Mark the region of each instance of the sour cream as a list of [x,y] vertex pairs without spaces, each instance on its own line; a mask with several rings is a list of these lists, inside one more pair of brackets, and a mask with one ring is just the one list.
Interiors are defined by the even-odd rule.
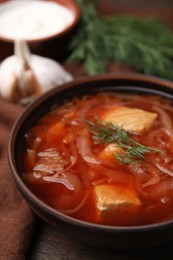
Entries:
[[35,40],[46,37],[49,37],[55,34],[60,33],[67,27],[71,25],[74,20],[74,15],[70,10],[63,6],[57,3],[39,0],[13,0],[0,4],[0,37],[6,38],[10,40],[20,39],[27,40]]

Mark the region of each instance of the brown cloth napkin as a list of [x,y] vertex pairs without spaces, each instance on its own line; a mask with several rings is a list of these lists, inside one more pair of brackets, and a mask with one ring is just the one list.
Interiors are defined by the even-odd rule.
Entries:
[[22,111],[23,109],[22,107],[6,102],[0,99],[0,260],[18,260],[25,259],[26,252],[32,232],[33,225],[34,221],[34,217],[25,201],[24,201],[13,180],[10,169],[8,165],[7,152],[9,137],[11,129],[15,121]]

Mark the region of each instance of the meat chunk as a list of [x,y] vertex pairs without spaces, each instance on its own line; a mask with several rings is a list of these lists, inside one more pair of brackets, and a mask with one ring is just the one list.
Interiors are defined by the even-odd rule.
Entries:
[[110,122],[117,125],[121,127],[125,130],[135,132],[142,132],[149,129],[150,128],[157,117],[157,113],[150,112],[140,109],[136,108],[132,108],[121,106],[123,107],[118,107],[114,109],[110,110],[105,113],[101,119],[101,121],[108,122]]
[[135,222],[141,206],[142,205],[139,199],[133,189],[129,187],[125,187],[124,185],[115,184],[113,185],[103,184],[95,187],[94,190],[95,202],[96,200],[97,215],[98,223],[113,225],[133,225]]
[[98,158],[105,161],[110,162],[116,163],[114,162],[116,162],[116,158],[115,153],[120,154],[123,152],[121,148],[119,146],[118,147],[116,143],[111,143],[107,145],[106,145],[100,153],[98,154]]

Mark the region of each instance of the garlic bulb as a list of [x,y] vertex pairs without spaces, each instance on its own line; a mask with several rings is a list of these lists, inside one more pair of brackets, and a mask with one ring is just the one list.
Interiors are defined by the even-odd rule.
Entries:
[[68,81],[72,80],[72,76],[57,62],[51,59],[31,54],[27,45],[25,41],[21,40],[16,40],[15,45],[14,51],[14,55],[7,58],[1,62],[0,67],[0,94],[3,98],[16,103],[20,103],[25,104],[33,100],[38,96],[52,88],[56,87],[61,84]]

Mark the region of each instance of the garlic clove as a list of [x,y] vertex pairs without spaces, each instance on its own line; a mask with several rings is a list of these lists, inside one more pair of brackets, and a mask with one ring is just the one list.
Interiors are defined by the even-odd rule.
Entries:
[[24,98],[26,101],[26,97],[33,97],[37,96],[41,94],[41,87],[40,87],[36,77],[30,64],[31,62],[32,56],[28,47],[28,46],[25,41],[21,40],[16,40],[15,45],[15,49],[14,49],[16,60],[15,72],[18,82],[18,87],[21,95],[21,99],[20,101],[21,103]]
[[0,95],[5,99],[9,101],[11,101],[15,103],[20,102],[22,102],[22,99],[32,95],[37,96],[42,93],[41,92],[41,87],[40,89],[39,84],[36,79],[36,78],[31,69],[25,69],[20,66],[19,65],[16,59],[16,56],[12,56],[7,58],[1,63],[0,70]]
[[[51,59],[43,57],[36,55],[32,55],[31,62],[31,67],[35,74],[39,84],[41,87],[42,93],[43,93],[52,88],[56,87],[61,84],[69,81],[73,79],[73,77],[57,62]],[[43,64],[40,66],[38,66],[38,64]]]
[[0,95],[5,99],[10,101],[17,102],[20,97],[20,92],[19,94],[17,79],[14,68],[15,60],[16,59],[12,56],[13,57],[9,57],[2,62],[4,63],[1,63],[0,70]]

